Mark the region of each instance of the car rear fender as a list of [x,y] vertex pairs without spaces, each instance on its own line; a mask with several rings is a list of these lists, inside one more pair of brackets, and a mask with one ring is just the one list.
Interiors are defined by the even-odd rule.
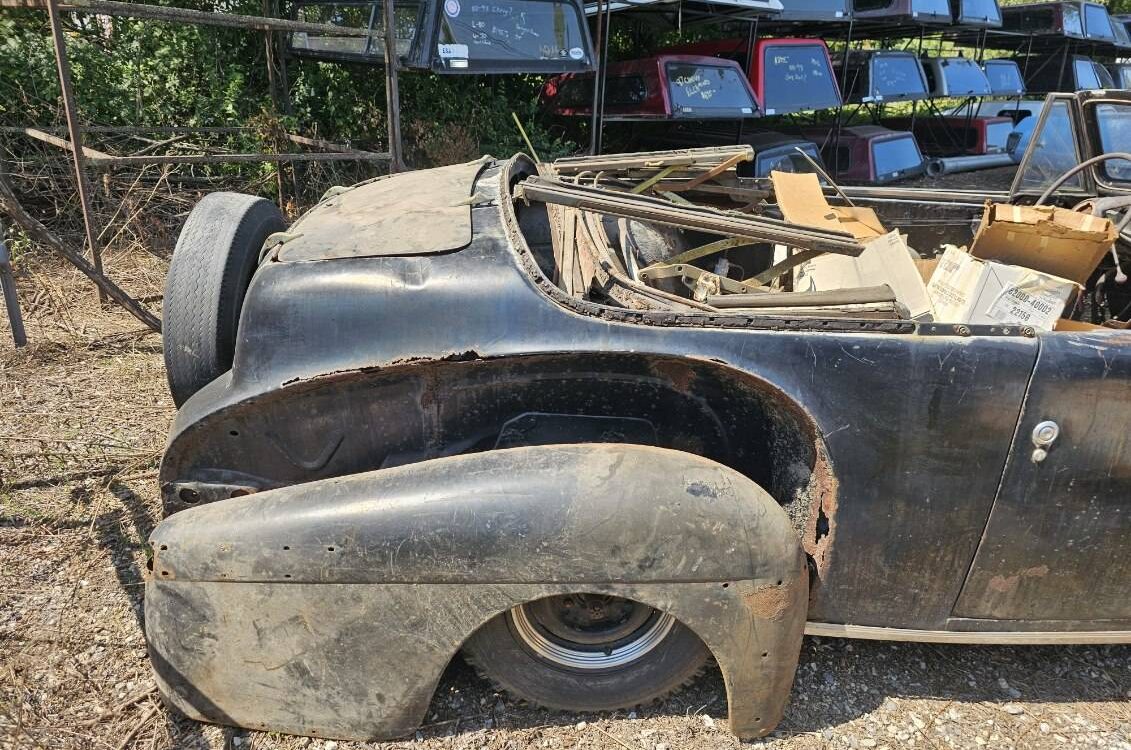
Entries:
[[419,725],[446,664],[475,629],[517,604],[555,594],[589,592],[629,597],[670,613],[698,635],[716,658],[726,683],[732,731],[743,737],[763,736],[780,720],[797,664],[809,585],[803,553],[787,515],[767,493],[736,471],[689,453],[645,446],[585,443],[495,450],[286,487],[191,508],[162,521],[150,538],[154,553],[146,594],[147,638],[160,689],[168,701],[192,718],[259,729],[345,739],[383,739],[403,735]]

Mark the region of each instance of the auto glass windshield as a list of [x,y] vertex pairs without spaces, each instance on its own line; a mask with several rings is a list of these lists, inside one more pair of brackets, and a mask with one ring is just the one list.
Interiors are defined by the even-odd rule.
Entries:
[[837,107],[840,103],[839,94],[824,46],[817,44],[807,45],[767,45],[763,51],[763,112],[768,115]]
[[923,159],[916,142],[912,136],[898,138],[873,141],[871,150],[876,176],[882,176],[904,171],[915,169],[921,166]]
[[1075,84],[1076,90],[1086,90],[1103,88],[1103,87],[1098,77],[1097,72],[1091,60],[1084,58],[1076,58],[1073,62],[1073,67],[1075,74]]
[[734,67],[671,62],[665,64],[673,113],[693,113],[705,110],[723,110],[736,111],[742,114],[754,114],[755,105],[741,71]]
[[991,93],[995,95],[1015,95],[1024,93],[1024,86],[1018,65],[1012,61],[985,61],[984,66],[984,71],[989,82]]
[[[1116,152],[1131,152],[1131,105],[1123,104],[1101,103],[1094,106],[1094,112],[1099,133],[1101,149],[1103,153]],[[1119,182],[1131,182],[1131,161],[1119,159],[1104,162],[1102,166],[1103,173],[1108,180]]]
[[578,9],[571,3],[552,0],[508,0],[504,2],[469,0],[443,0],[436,52],[444,69],[469,69],[534,61],[543,62],[556,61],[586,66],[590,64],[589,48]]
[[[382,2],[328,3],[316,2],[312,3],[299,3],[296,7],[296,18],[302,21],[369,30],[368,36],[341,36],[304,32],[296,32],[291,35],[290,46],[296,53],[314,56],[358,58],[381,63],[384,55],[384,21]],[[404,1],[395,3],[397,54],[401,56],[409,54],[419,23],[419,4]]]
[[1084,7],[1084,26],[1088,37],[1094,39],[1101,39],[1114,41],[1115,35],[1107,9],[1101,5],[1086,3]]
[[963,19],[975,19],[996,25],[1001,23],[1001,13],[998,5],[997,0],[962,0],[960,10]]
[[[1058,100],[1052,103],[1048,115],[1038,131],[1032,136],[1026,157],[1027,162],[1018,182],[1019,189],[1035,192],[1043,191],[1058,177],[1076,165],[1079,160],[1068,101]],[[1082,189],[1082,178],[1078,173],[1065,182],[1064,187]]]
[[965,58],[951,58],[942,61],[941,66],[942,74],[945,80],[947,95],[953,96],[972,95],[988,95],[991,91],[985,75],[973,60]]
[[919,61],[913,55],[882,55],[876,54],[871,59],[870,94],[875,99],[910,99],[923,98],[928,94]]
[[1118,82],[1119,88],[1127,89],[1131,89],[1131,66],[1121,65],[1116,68],[1119,77]]

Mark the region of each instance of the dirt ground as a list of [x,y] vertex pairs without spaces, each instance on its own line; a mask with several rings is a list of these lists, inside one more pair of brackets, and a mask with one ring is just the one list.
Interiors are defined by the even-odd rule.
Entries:
[[[165,710],[154,691],[143,636],[143,577],[146,537],[159,519],[157,466],[174,408],[165,389],[160,337],[147,333],[122,311],[98,307],[91,287],[71,270],[42,262],[22,264],[19,281],[31,345],[13,351],[6,322],[0,314],[0,748],[149,748],[347,748],[412,746],[455,749],[566,748],[665,750],[731,747],[739,744],[725,731],[726,698],[717,670],[659,706],[599,715],[565,715],[530,709],[498,694],[459,659],[448,669],[421,732],[404,742],[387,745],[321,741],[201,725]],[[790,708],[778,731],[758,744],[777,750],[819,748],[1048,748],[1064,746],[1131,749],[1131,647],[974,647],[900,644],[810,638],[805,641]],[[157,299],[164,271],[163,261],[146,256],[111,257],[107,267],[136,294]]]

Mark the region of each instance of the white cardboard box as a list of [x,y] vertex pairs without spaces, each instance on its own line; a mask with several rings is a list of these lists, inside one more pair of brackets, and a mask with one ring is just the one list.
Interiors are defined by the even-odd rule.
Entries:
[[1076,282],[1022,267],[975,258],[963,249],[947,245],[927,287],[938,322],[992,325],[1030,326],[1039,330],[1052,330],[1066,305],[1081,288]]
[[815,291],[876,286],[886,284],[891,287],[897,300],[907,307],[912,319],[920,321],[932,321],[933,308],[921,275],[906,244],[898,232],[893,231],[866,242],[864,251],[857,257],[828,253],[801,264],[794,271],[794,291]]

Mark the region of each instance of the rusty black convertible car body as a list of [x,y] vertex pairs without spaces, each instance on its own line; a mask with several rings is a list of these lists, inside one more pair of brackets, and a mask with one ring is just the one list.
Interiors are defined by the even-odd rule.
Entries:
[[[166,356],[178,413],[160,472],[167,517],[155,530],[145,607],[150,654],[163,696],[186,714],[200,720],[323,737],[374,739],[399,736],[418,726],[445,665],[460,650],[488,677],[519,698],[560,709],[597,710],[645,703],[680,687],[713,657],[724,676],[732,730],[744,738],[765,735],[781,717],[804,634],[947,642],[1066,643],[1131,641],[1131,439],[1131,334],[1120,330],[1041,333],[1022,327],[915,322],[878,289],[816,299],[804,292],[770,292],[685,264],[668,285],[645,283],[649,266],[681,242],[672,223],[725,222],[753,242],[740,261],[752,277],[779,266],[773,245],[852,254],[851,238],[798,230],[777,219],[692,207],[654,179],[655,196],[553,170],[518,156],[396,175],[335,191],[288,228],[264,200],[223,194],[206,197],[190,218],[175,254],[166,299]],[[669,189],[705,189],[726,162]]]

